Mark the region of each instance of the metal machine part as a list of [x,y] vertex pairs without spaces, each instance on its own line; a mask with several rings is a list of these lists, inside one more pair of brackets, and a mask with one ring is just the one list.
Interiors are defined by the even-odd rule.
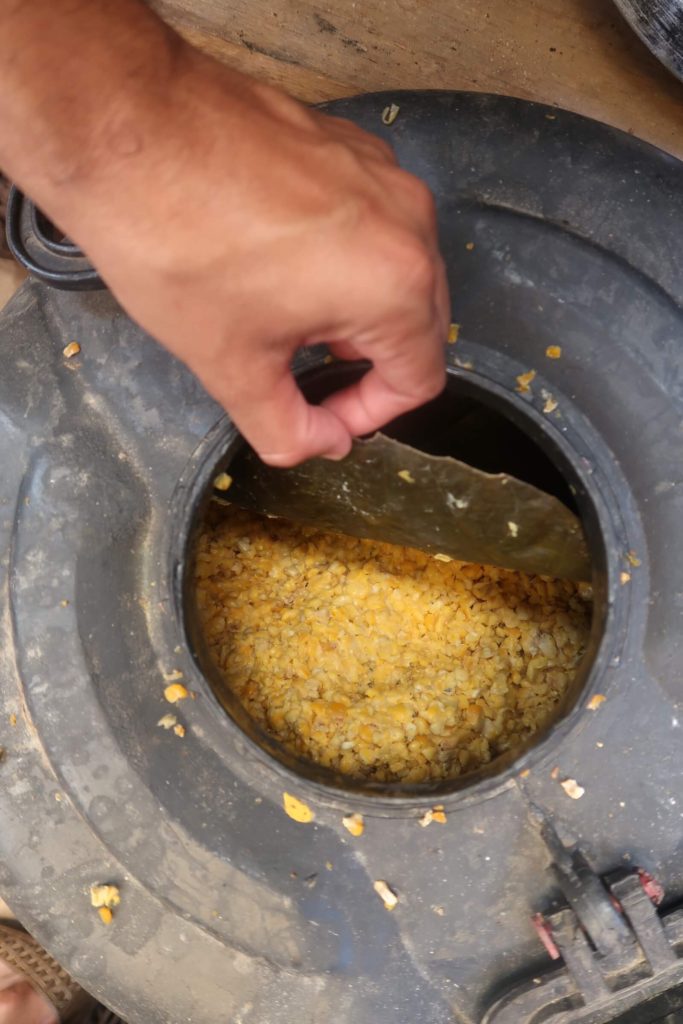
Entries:
[[[588,581],[591,575],[590,559],[578,517],[555,496],[506,473],[486,474],[470,461],[459,461],[450,456],[434,456],[379,433],[368,439],[355,440],[350,454],[340,462],[317,458],[290,469],[276,469],[264,465],[252,449],[231,464],[233,474],[228,492],[215,491],[214,498],[262,514],[278,516],[344,534],[418,548],[431,553],[442,553],[461,561],[496,566],[534,574]],[[450,426],[456,436],[468,430],[468,425],[457,419]],[[438,403],[430,403],[424,413],[433,420],[435,432]],[[446,392],[441,401],[452,415],[452,396]],[[463,415],[467,415],[467,406],[462,396]]]
[[541,1020],[550,1024],[658,1024],[666,1014],[665,1024],[679,1024],[683,1017],[683,907],[660,916],[656,908],[664,893],[647,872],[622,870],[604,882],[591,872],[580,850],[567,851],[555,836],[550,844],[563,866],[554,864],[567,905],[555,908],[545,916],[537,914],[533,920],[552,959],[564,961],[564,966],[519,984],[497,1001],[484,1018],[483,1024],[531,1024]]

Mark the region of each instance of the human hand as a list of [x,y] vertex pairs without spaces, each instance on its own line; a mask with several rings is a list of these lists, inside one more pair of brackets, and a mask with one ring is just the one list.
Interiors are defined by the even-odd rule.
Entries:
[[[438,248],[433,200],[427,186],[399,168],[387,144],[345,121],[308,109],[284,94],[204,57],[182,44],[167,97],[151,99],[111,124],[107,147],[117,163],[116,182],[106,185],[106,173],[81,186],[78,203],[58,217],[64,228],[83,247],[129,314],[193,370],[266,462],[284,467],[318,454],[339,458],[348,453],[352,435],[365,434],[436,395],[444,387],[444,343],[448,332],[449,302],[444,270]],[[337,357],[370,359],[373,367],[359,382],[314,407],[306,402],[291,373],[290,363],[299,347],[323,341]]]

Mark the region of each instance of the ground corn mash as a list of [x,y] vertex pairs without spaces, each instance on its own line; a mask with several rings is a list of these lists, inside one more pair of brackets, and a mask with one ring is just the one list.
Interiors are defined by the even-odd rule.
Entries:
[[206,525],[199,543],[196,571],[198,608],[211,653],[225,680],[255,720],[293,752],[344,774],[380,781],[423,781],[450,778],[481,766],[504,751],[521,743],[551,720],[585,647],[590,615],[589,597],[576,584],[454,561],[444,562],[417,550],[324,533],[284,521],[262,518],[236,510],[227,510]]

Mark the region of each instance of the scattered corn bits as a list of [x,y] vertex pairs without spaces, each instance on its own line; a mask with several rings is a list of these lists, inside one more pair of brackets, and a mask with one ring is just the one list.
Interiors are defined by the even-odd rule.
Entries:
[[437,553],[433,555],[434,559],[441,562],[446,563],[453,561],[452,557],[447,555],[443,553]]
[[423,816],[419,819],[419,823],[422,827],[426,827],[433,822],[436,822],[440,824],[446,824],[447,820],[447,817],[442,805],[438,805],[433,808],[427,810]]
[[574,800],[580,799],[585,793],[585,788],[579,785],[575,779],[568,778],[561,782],[561,785],[567,795]]
[[447,339],[449,344],[455,344],[458,340],[460,328],[460,324],[455,323],[451,323],[449,328],[448,339]]
[[189,696],[189,692],[183,684],[179,683],[173,683],[164,688],[164,694],[165,698],[168,702],[173,704],[185,699]]
[[634,551],[629,551],[626,556],[627,560],[632,567],[638,567],[642,565],[641,561],[638,557]]
[[15,713],[11,713],[9,717],[9,722],[11,727],[16,727],[17,723],[17,717]]
[[470,241],[470,242],[466,243],[465,247],[467,251],[473,251],[475,247],[475,243]]
[[561,346],[557,345],[551,345],[546,348],[546,354],[545,352],[547,358],[556,360],[561,358],[562,352]]
[[175,735],[181,738],[185,736],[186,731],[183,725],[178,723],[173,726],[173,731]]
[[596,694],[591,697],[586,706],[591,711],[597,710],[606,699],[604,695],[600,694]]
[[103,924],[108,925],[112,924],[113,916],[112,910],[109,907],[103,906],[98,909],[98,913],[101,920]]
[[399,901],[398,895],[391,888],[385,880],[378,880],[373,883],[373,888],[383,902],[385,909],[390,911],[395,908]]
[[301,823],[309,823],[313,821],[315,817],[315,813],[307,804],[291,794],[283,792],[283,806],[286,814],[295,821]]
[[552,396],[548,396],[545,401],[543,408],[543,413],[549,414],[555,411],[558,407],[558,403]]
[[519,746],[553,721],[585,648],[590,620],[590,601],[575,584],[456,561],[444,562],[418,550],[341,536],[232,509],[225,509],[204,527],[198,546],[196,566],[197,607],[203,632],[227,693],[236,695],[254,721],[292,753],[345,776],[381,782],[429,782],[454,778],[483,766],[502,753]]
[[91,905],[96,908],[112,908],[119,905],[120,901],[120,893],[119,889],[116,885],[108,884],[97,884],[90,887],[90,893]]
[[631,579],[631,574],[623,570],[620,575],[620,581],[621,585],[627,584]]
[[184,678],[183,672],[177,669],[174,669],[170,671],[163,674],[164,681],[168,683],[178,681]]
[[536,370],[531,370],[516,377],[517,385],[515,390],[521,393],[530,393],[530,386],[536,376]]
[[175,727],[177,723],[177,719],[175,715],[171,714],[167,714],[161,717],[157,723],[157,726],[169,730]]
[[359,813],[355,813],[348,816],[343,817],[342,822],[343,825],[350,834],[355,837],[360,837],[364,831],[364,822],[363,815]]
[[222,472],[216,476],[213,482],[214,488],[224,492],[228,490],[232,484],[233,480],[229,474]]
[[79,343],[75,341],[72,341],[65,346],[63,350],[63,355],[67,360],[77,355],[81,352],[81,347]]
[[508,534],[513,538],[517,538],[519,533],[519,528],[518,524],[510,520],[507,524]]

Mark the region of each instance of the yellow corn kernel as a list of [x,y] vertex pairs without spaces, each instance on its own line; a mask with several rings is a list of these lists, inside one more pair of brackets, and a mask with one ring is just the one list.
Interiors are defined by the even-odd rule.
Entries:
[[386,910],[393,910],[399,902],[398,896],[385,880],[378,880],[373,883],[373,888],[383,902]]
[[120,901],[120,890],[116,885],[108,884],[99,884],[90,886],[90,893],[91,905],[96,908],[111,908],[119,905]]
[[521,393],[528,393],[530,390],[530,386],[536,376],[536,370],[531,370],[516,377],[517,385],[516,390]]
[[409,705],[402,703],[393,706],[390,710],[390,716],[395,722],[403,724],[410,722],[412,720],[413,714],[412,710]]
[[355,837],[360,837],[364,831],[364,822],[363,815],[359,813],[355,813],[348,816],[343,817],[342,822],[343,825],[350,834]]
[[224,471],[216,476],[213,482],[214,489],[225,492],[232,486],[233,478]]
[[173,683],[164,688],[164,695],[166,700],[171,703],[176,703],[181,700],[185,699],[189,696],[189,692],[183,684],[177,683]]
[[307,804],[291,794],[283,792],[283,806],[286,814],[298,823],[309,823],[313,821],[315,817],[315,813]]

